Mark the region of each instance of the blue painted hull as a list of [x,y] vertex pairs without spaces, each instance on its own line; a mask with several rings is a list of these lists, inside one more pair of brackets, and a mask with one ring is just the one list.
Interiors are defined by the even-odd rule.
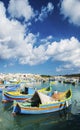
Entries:
[[[13,95],[12,95],[6,92],[3,92],[2,98],[2,102],[9,102],[15,100],[19,100],[17,101],[22,100],[24,100],[31,97],[32,95],[33,93],[34,95],[35,90],[32,88],[28,88],[28,94],[16,95],[17,96]],[[45,91],[43,92],[48,94],[46,95],[50,95],[51,93],[51,91],[47,92],[49,91]],[[15,87],[12,91],[16,92],[15,89]],[[8,90],[9,90],[9,89],[8,88]]]
[[[9,94],[9,90],[8,92],[3,92],[2,98],[2,102],[8,102],[16,100],[20,101],[18,100],[24,100],[31,97],[31,96],[34,92],[34,90],[30,88],[28,92],[30,94],[25,94],[17,95],[13,95]],[[14,93],[18,91],[16,91],[12,90],[14,91]]]
[[29,94],[24,95],[24,94],[21,96],[12,96],[8,94],[5,95],[4,93],[2,96],[2,102],[9,102],[15,100],[24,100],[31,97],[31,95]]
[[33,105],[29,102],[25,102],[21,103],[16,101],[14,101],[13,114],[15,113],[26,114],[39,114],[48,113],[60,111],[64,109],[69,107],[71,104],[71,99],[72,95],[69,96],[69,97],[61,101],[52,101],[47,103],[41,104],[38,105],[40,106],[31,106]]
[[13,113],[17,112],[15,113],[26,114],[41,114],[55,112],[60,111],[64,109],[69,107],[71,105],[71,101],[66,101],[68,102],[68,106],[64,104],[66,103],[65,102],[59,103],[54,105],[54,104],[51,105],[50,103],[49,106],[40,107],[36,109],[35,107],[35,109],[27,108],[21,108],[14,106],[13,111]]
[[17,90],[20,86],[20,84],[15,85],[5,86],[3,84],[3,87],[0,87],[0,92],[3,92],[3,90],[10,91],[16,91],[16,88]]

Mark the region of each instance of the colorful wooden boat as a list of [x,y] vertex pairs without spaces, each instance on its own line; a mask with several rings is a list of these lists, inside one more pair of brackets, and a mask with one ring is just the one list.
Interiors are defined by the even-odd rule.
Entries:
[[59,111],[69,107],[71,104],[72,93],[71,90],[67,90],[67,91],[59,93],[58,99],[55,99],[55,97],[53,93],[52,97],[46,95],[40,92],[36,91],[33,96],[29,99],[27,99],[27,101],[22,102],[14,101],[13,106],[13,113],[12,111],[13,115],[14,115],[18,113],[21,114],[38,114],[49,113]]
[[4,82],[4,85],[13,85],[20,84],[20,80],[13,79],[8,81],[6,80],[2,81]]
[[[26,98],[30,98],[35,91],[35,89],[33,88],[29,88],[25,87],[25,91],[21,91],[20,89],[16,91],[3,91],[2,98],[2,102],[9,102],[15,100],[25,100]],[[50,88],[52,87],[47,87],[49,88],[43,88],[37,91],[42,92],[46,94],[49,94],[50,96],[51,89]]]
[[24,92],[19,89],[15,91],[6,91],[4,90],[2,94],[2,102],[4,103],[9,102],[15,100],[25,100],[25,99],[30,97],[32,93],[33,94],[34,93],[34,89],[30,88],[26,88],[26,92]]
[[7,86],[3,85],[4,86],[0,85],[0,91],[2,94],[3,90],[8,91],[16,91],[20,86],[20,84],[17,84],[13,85],[5,85]]
[[48,87],[42,88],[36,91],[49,95],[53,94],[51,93],[52,91],[52,86],[51,85]]

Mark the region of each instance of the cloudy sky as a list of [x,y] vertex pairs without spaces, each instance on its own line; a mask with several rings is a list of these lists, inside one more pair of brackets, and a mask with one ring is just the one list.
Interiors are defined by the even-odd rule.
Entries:
[[0,0],[0,74],[1,72],[8,73],[18,73],[16,72],[26,73],[43,74],[52,75],[65,74],[80,73],[80,0]]

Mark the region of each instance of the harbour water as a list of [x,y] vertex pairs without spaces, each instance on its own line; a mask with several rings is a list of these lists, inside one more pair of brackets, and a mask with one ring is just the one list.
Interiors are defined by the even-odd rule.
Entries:
[[[56,90],[61,91],[68,90],[66,89],[71,88],[72,90],[72,104],[70,109],[69,110],[65,110],[60,112],[46,114],[38,115],[16,115],[15,118],[12,114],[12,104],[10,103],[4,105],[3,103],[2,105],[1,99],[2,95],[0,92],[0,130],[80,130],[80,113],[79,115],[80,111],[80,85],[77,85],[73,86],[68,84],[56,83],[57,84],[53,84],[53,91]],[[46,86],[46,84],[43,85]]]

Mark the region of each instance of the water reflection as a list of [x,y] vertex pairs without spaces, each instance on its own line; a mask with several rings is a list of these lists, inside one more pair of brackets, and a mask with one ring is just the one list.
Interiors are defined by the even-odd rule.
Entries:
[[65,122],[71,118],[71,114],[70,111],[63,110],[65,111],[55,112],[57,113],[52,113],[40,115],[18,115],[15,117],[14,118],[14,122],[15,126],[17,126],[20,130],[27,129],[31,130],[29,129],[34,130],[42,130],[44,126],[44,130],[50,129],[47,127],[51,126],[50,127],[54,125],[54,126],[59,124],[60,123],[65,121]]
[[77,88],[73,87],[72,90],[72,104],[71,113],[75,115],[80,113],[80,86],[77,86]]
[[0,129],[5,130],[12,130],[10,129],[15,130],[50,130],[48,129],[54,130],[52,129],[57,130],[79,130],[80,128],[80,85],[76,86],[78,85],[75,86],[60,84],[57,83],[53,85],[53,92],[56,88],[59,91],[63,91],[68,89],[71,88],[72,90],[72,104],[70,109],[54,113],[45,114],[39,115],[18,115],[15,117],[13,117],[12,112],[12,103],[4,104],[1,103],[1,94],[0,97]]

